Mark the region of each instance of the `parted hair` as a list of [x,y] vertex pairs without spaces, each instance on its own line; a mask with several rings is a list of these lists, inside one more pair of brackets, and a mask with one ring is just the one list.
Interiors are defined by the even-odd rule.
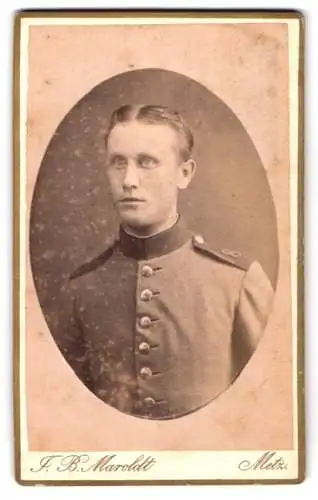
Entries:
[[118,108],[112,113],[107,131],[105,135],[105,144],[107,148],[108,137],[113,128],[118,124],[136,120],[148,124],[165,124],[170,126],[179,134],[181,141],[180,153],[181,155],[182,161],[187,161],[191,156],[194,143],[193,135],[188,125],[179,113],[167,107],[156,105],[137,105],[127,104]]

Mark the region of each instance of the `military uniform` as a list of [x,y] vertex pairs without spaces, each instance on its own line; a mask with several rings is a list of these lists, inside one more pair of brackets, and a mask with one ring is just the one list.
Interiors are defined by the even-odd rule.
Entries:
[[258,262],[247,263],[239,252],[225,249],[217,251],[207,246],[201,236],[191,234],[180,219],[173,227],[152,237],[142,239],[131,236],[121,229],[115,243],[96,259],[80,267],[69,280],[67,298],[63,308],[65,312],[59,345],[66,359],[85,385],[99,398],[121,411],[135,416],[153,419],[166,419],[180,417],[205,405],[229,387],[255,350],[270,311],[274,290]]

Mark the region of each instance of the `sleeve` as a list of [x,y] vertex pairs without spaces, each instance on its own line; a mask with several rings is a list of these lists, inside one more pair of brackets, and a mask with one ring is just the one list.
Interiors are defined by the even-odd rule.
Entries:
[[273,305],[274,291],[270,282],[267,276],[259,263],[255,261],[251,265],[245,274],[241,286],[238,303],[236,308],[233,332],[232,333],[232,379],[236,379],[254,352],[265,328],[270,313]]
[[75,373],[86,386],[91,388],[91,383],[89,375],[88,352],[82,326],[78,312],[78,298],[75,287],[72,282],[68,282],[63,288],[61,296],[61,301],[58,312],[59,322],[58,333],[56,341],[59,348],[64,358]]

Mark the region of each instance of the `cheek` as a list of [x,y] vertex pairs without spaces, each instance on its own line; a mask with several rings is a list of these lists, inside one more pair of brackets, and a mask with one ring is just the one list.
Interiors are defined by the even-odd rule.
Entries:
[[177,195],[177,179],[175,174],[175,170],[168,175],[164,175],[158,179],[158,183],[157,188],[162,194],[162,195],[167,201],[173,198]]
[[175,165],[171,165],[167,165],[152,171],[146,172],[143,178],[143,184],[146,188],[146,186],[153,191],[158,193],[162,193],[162,195],[170,196],[174,194],[177,190],[178,178],[178,171]]
[[118,191],[119,190],[120,182],[120,176],[114,172],[107,172],[107,179],[111,192],[114,193]]
[[145,179],[142,185],[144,190],[148,193],[156,204],[161,205],[166,205],[173,196],[174,191],[173,183],[171,179],[167,179],[157,176],[153,179],[148,179],[150,178]]

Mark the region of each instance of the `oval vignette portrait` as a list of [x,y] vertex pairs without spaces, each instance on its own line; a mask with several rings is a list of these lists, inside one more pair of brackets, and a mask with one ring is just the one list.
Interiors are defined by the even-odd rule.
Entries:
[[161,69],[141,69],[119,74],[99,84],[76,103],[56,129],[41,163],[32,199],[30,227],[30,249],[32,272],[41,309],[54,341],[76,376],[96,397],[120,411],[134,417],[165,420],[183,417],[207,405],[229,388],[239,376],[259,345],[272,308],[278,272],[278,244],[275,209],[265,170],[253,142],[235,113],[218,97],[200,83],[184,75]]

